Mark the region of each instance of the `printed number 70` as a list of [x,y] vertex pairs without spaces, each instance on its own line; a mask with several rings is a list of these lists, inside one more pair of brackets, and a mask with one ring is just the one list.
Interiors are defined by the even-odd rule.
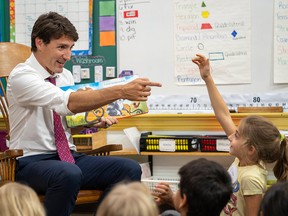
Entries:
[[196,97],[191,97],[190,99],[190,103],[197,103],[197,101],[198,101]]

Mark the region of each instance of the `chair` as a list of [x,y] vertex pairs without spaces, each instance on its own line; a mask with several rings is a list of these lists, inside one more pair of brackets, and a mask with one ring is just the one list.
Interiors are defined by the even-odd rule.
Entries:
[[[7,134],[7,138],[9,141],[9,133],[10,129],[8,108],[8,104],[5,90],[8,77],[13,68],[19,63],[24,62],[31,54],[31,48],[25,45],[15,43],[5,42],[0,42],[0,89],[3,96],[4,97],[0,97],[0,107],[5,125],[5,131]],[[10,181],[15,181],[15,174],[16,158],[23,155],[23,150],[9,149],[3,152],[0,152],[0,185]],[[102,191],[98,190],[80,190],[76,201],[76,205],[93,203],[97,202],[102,194]],[[110,152],[122,150],[122,144],[108,144],[92,150],[86,151],[80,151],[88,155],[102,156],[106,156],[110,155]],[[41,201],[45,201],[45,196],[40,195],[39,197]]]
[[[23,150],[19,149],[9,149],[3,152],[0,152],[0,186],[8,182],[15,181],[15,173],[16,161],[17,157],[19,157],[23,155]],[[98,201],[102,194],[102,191],[98,190],[80,190],[77,197],[76,204],[76,205],[94,203]],[[84,153],[88,155],[103,156],[107,156],[111,154],[109,152],[122,150],[122,145],[118,144],[110,144],[108,145],[102,146],[96,149],[83,152]],[[45,197],[44,195],[39,195],[40,200],[44,203]]]
[[7,150],[4,152],[0,152],[0,186],[6,183],[7,182],[16,180],[15,179],[15,174],[16,158],[23,155],[23,150]]
[[9,75],[12,70],[18,63],[25,62],[25,61],[31,54],[31,48],[25,45],[15,43],[5,42],[1,42],[0,45],[0,80],[1,78],[0,85],[0,90],[3,97],[0,97],[0,108],[3,118],[5,125],[5,132],[7,133],[7,137],[9,140],[10,123],[9,125],[8,114],[8,106],[6,94],[5,92],[7,80]]

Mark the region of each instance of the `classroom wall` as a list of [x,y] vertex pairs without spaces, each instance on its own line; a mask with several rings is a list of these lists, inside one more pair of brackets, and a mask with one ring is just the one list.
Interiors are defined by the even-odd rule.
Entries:
[[[207,94],[206,86],[180,86],[175,84],[174,75],[174,67],[173,8],[173,0],[168,0],[146,1],[142,5],[138,0],[124,1],[117,1],[118,21],[118,63],[118,71],[127,70],[131,70],[135,73],[143,77],[148,77],[152,80],[162,82],[163,88],[153,88],[152,95],[175,95],[180,94],[192,96],[196,94]],[[274,1],[268,0],[251,0],[251,83],[245,84],[223,85],[218,85],[220,92],[226,94],[255,94],[280,93],[287,92],[288,88],[288,84],[273,84],[273,41]],[[154,175],[159,176],[173,176],[177,175],[179,167],[191,160],[198,158],[198,156],[178,156],[153,156]],[[220,163],[227,168],[235,158],[231,156],[204,156],[208,159],[214,160]],[[193,134],[197,133],[206,134],[211,134],[211,131],[194,131],[153,131],[153,134]],[[121,131],[109,131],[108,134],[110,142],[123,140],[123,144],[129,142],[124,136]],[[138,10],[138,17],[126,22],[123,18],[123,12],[130,10]],[[270,177],[272,167],[269,165]],[[126,37],[126,39],[121,39],[121,35]]]
[[[203,86],[180,86],[175,84],[174,75],[174,64],[173,9],[173,0],[168,0],[146,1],[147,3],[140,4],[138,0],[133,1],[118,1],[118,36],[123,26],[125,31],[129,25],[121,25],[120,21],[124,22],[125,19],[121,18],[123,11],[123,2],[129,3],[135,7],[130,9],[138,10],[138,17],[135,22],[131,22],[129,32],[126,32],[126,36],[134,36],[130,33],[134,28],[135,32],[135,39],[130,39],[130,41],[118,39],[118,70],[131,70],[143,77],[148,77],[152,80],[163,82],[163,88],[154,88],[152,93],[161,95],[178,94],[184,94],[189,95],[206,93],[206,88]],[[273,84],[273,15],[274,1],[268,0],[251,0],[251,83],[247,84],[223,85],[219,85],[219,90],[224,93],[255,93],[282,92],[288,90],[288,84]],[[208,5],[209,1],[204,2]]]
[[[92,22],[86,25],[92,25],[91,32],[92,30],[92,38],[88,38],[92,40],[92,55],[89,49],[89,56],[83,55],[79,57],[77,55],[73,55],[70,61],[66,63],[65,67],[72,71],[73,69],[73,65],[80,65],[82,68],[90,70],[90,78],[81,79],[80,83],[87,83],[95,81],[94,71],[96,65],[102,66],[102,77],[104,80],[109,78],[113,78],[117,76],[116,72],[112,77],[108,77],[106,72],[107,68],[112,68],[117,71],[117,55],[116,51],[117,47],[116,45],[100,45],[100,33],[107,32],[107,30],[100,29],[99,25],[101,17],[114,17],[114,20],[116,20],[116,0],[105,0],[97,1],[89,0],[93,2],[92,15]],[[2,41],[9,42],[13,37],[12,35],[10,39],[10,0],[1,0],[0,5],[0,16],[1,20],[0,31],[2,37]],[[39,11],[37,9],[37,1],[31,1],[17,0],[17,3],[21,3],[21,7],[26,7],[31,10],[31,18],[24,8],[24,12],[20,10],[21,11],[17,13],[24,13],[21,15],[28,19],[24,23],[22,27],[24,31],[31,28],[32,23],[29,22],[39,15]],[[56,12],[61,13],[67,9],[65,6],[66,2],[59,1],[59,4],[54,8]],[[51,10],[49,6],[50,1],[46,1],[48,2],[41,3],[41,10],[47,12]],[[114,25],[115,39],[116,44],[116,21],[112,24]],[[106,4],[110,7],[100,7],[100,4]],[[79,36],[81,31],[80,27],[79,25],[78,29]],[[75,25],[76,27],[80,24],[77,22]],[[110,33],[114,31],[109,29]],[[29,5],[35,6],[36,7],[30,7]],[[13,5],[16,5],[13,1]],[[94,64],[89,63],[93,62]],[[87,61],[92,60],[94,61]],[[16,40],[17,43],[17,37]]]
[[[121,4],[126,3],[131,6],[135,2],[134,8],[139,9],[139,19],[135,25],[130,25],[137,30],[136,38],[129,43],[121,41],[119,37],[117,39],[117,49],[107,48],[108,51],[99,50],[98,46],[93,45],[93,54],[95,55],[100,51],[107,57],[107,66],[112,65],[117,63],[117,74],[124,70],[132,70],[141,76],[150,78],[159,81],[163,82],[163,88],[157,88],[153,89],[153,94],[175,94],[175,92],[179,94],[191,94],[206,93],[205,86],[177,86],[174,81],[174,66],[173,27],[170,23],[173,23],[173,0],[145,1],[149,3],[145,4],[135,4],[140,1],[134,0],[132,1],[123,0],[116,1],[118,37],[121,18]],[[288,84],[273,84],[273,16],[274,1],[266,0],[251,0],[251,66],[252,80],[251,84],[225,85],[220,85],[218,89],[222,92],[239,93],[245,93],[258,92],[262,93],[271,92],[282,92],[288,90]],[[9,15],[9,0],[1,1],[1,17],[4,17],[4,27],[6,30],[2,36],[4,41],[7,41],[7,32],[9,36],[9,26],[7,18]],[[96,32],[98,23],[97,16],[98,6],[94,3],[93,9],[94,13],[93,27]],[[117,50],[117,60],[113,60],[114,54]],[[97,44],[97,38],[96,36],[93,43]],[[66,66],[71,69],[71,63]],[[132,28],[129,32],[133,32]],[[129,37],[133,37],[132,33]]]
[[[183,94],[206,93],[206,88],[203,86],[179,86],[175,85],[173,73],[174,64],[173,30],[170,25],[173,20],[173,9],[172,0],[150,0],[147,6],[139,9],[139,16],[141,16],[135,27],[137,27],[137,39],[132,43],[124,44],[118,39],[117,54],[118,74],[123,70],[131,70],[143,77],[148,77],[152,80],[163,82],[163,88],[153,88],[153,94]],[[267,0],[251,0],[251,41],[252,46],[251,55],[251,64],[252,80],[251,84],[233,85],[222,85],[218,87],[221,92],[240,93],[248,93],[259,92],[263,93],[272,92],[284,92],[288,90],[288,84],[273,84],[273,1]],[[176,173],[179,167],[188,161],[197,157],[185,157],[181,156],[169,157],[156,156],[154,161],[155,175],[171,175]],[[230,157],[207,157],[221,163],[227,167],[233,159]],[[115,140],[116,144],[119,140],[118,134],[124,139],[124,143],[128,142],[124,136],[121,132],[109,133],[109,141]],[[119,20],[119,3],[134,1],[122,0],[117,2],[117,15]],[[97,20],[94,20],[95,27],[97,27]],[[97,53],[95,46],[92,52]]]

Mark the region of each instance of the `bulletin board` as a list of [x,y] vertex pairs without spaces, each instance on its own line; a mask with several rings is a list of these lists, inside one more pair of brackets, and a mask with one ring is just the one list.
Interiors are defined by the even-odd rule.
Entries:
[[0,1],[0,29],[1,39],[0,41],[8,41],[9,39],[9,1],[7,0],[3,1]]
[[117,77],[117,50],[116,27],[116,4],[115,0],[103,0],[99,1],[93,1],[93,23],[92,27],[93,31],[92,46],[92,56],[72,56],[71,61],[66,63],[65,67],[73,72],[73,66],[77,65],[81,65],[81,68],[90,70],[90,78],[86,79],[81,79],[81,83],[87,83],[91,82],[104,80]]

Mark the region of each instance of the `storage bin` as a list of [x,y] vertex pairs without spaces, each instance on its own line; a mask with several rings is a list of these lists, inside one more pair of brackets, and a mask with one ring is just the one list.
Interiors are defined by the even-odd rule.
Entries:
[[145,184],[150,190],[150,191],[154,191],[155,187],[161,182],[165,182],[169,183],[170,186],[172,191],[175,192],[178,190],[179,178],[175,177],[160,177],[152,176],[152,177],[141,179],[141,182]]

